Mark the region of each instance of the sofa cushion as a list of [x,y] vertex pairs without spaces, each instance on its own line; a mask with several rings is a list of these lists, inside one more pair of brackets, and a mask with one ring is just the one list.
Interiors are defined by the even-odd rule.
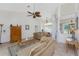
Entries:
[[51,39],[52,41],[52,37],[49,37],[43,36],[40,41],[41,42],[47,42],[48,43]]

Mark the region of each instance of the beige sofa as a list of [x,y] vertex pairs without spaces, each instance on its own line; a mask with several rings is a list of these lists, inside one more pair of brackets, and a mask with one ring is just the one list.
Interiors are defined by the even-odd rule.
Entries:
[[55,46],[55,41],[50,37],[43,36],[40,40],[40,41],[30,46],[18,51],[17,54],[19,56],[50,56],[54,54]]

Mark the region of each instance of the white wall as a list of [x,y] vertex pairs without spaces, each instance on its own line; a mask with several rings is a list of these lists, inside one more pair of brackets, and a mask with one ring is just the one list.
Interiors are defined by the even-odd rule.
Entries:
[[[40,31],[40,26],[39,21],[34,20],[32,17],[27,17],[27,14],[25,13],[20,13],[7,11],[1,11],[0,9],[0,24],[4,24],[3,29],[4,30],[6,31],[4,32],[2,32],[1,43],[7,42],[10,41],[10,24],[17,25],[17,24],[22,26],[22,39],[27,38],[31,36],[32,36],[32,35],[35,30],[35,25],[38,25],[39,26],[39,30],[37,31]],[[25,30],[25,25],[30,25],[30,29],[29,30]]]

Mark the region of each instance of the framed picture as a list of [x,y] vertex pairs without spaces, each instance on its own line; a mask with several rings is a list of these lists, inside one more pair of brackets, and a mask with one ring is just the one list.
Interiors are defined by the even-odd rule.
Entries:
[[29,30],[29,25],[25,25],[25,30]]

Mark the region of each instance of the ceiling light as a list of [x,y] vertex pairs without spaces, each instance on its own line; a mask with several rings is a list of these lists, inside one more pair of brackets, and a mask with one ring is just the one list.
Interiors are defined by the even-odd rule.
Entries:
[[52,25],[52,23],[50,22],[43,25],[49,26],[47,25]]

